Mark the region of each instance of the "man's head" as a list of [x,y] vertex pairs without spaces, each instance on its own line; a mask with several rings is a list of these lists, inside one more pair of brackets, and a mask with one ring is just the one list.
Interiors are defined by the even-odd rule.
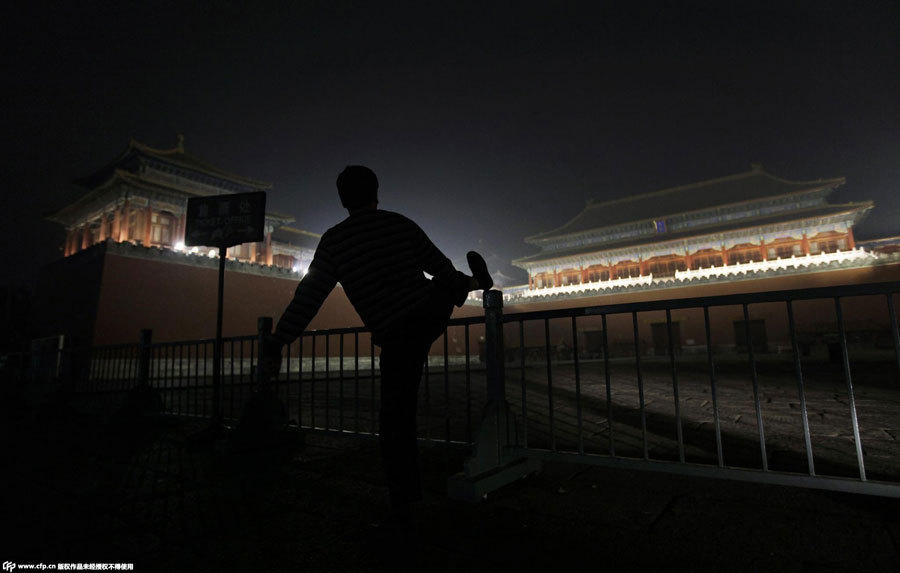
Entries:
[[374,172],[365,166],[357,165],[349,165],[339,175],[336,182],[342,205],[349,210],[364,208],[377,203],[378,180]]

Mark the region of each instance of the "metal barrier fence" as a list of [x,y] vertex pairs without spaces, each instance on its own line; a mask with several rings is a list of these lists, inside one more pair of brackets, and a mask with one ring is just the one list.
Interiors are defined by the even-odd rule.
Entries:
[[[161,399],[165,413],[190,417],[213,418],[215,406],[213,369],[215,338],[153,343],[150,330],[144,330],[138,343],[78,348],[47,344],[28,352],[5,355],[0,363],[6,388],[28,388],[31,395],[62,391],[80,404],[103,410],[120,406],[131,391],[143,385],[154,389]],[[362,327],[307,332],[282,350],[283,361],[280,376],[268,382],[269,389],[283,402],[289,423],[309,430],[367,435],[377,435],[381,377],[375,348],[369,332]],[[428,441],[470,443],[479,420],[473,418],[473,407],[480,408],[485,395],[483,361],[469,350],[472,332],[483,333],[483,316],[455,321],[449,332],[459,331],[461,345],[451,354],[450,337],[444,336],[442,353],[429,357],[429,366],[424,372],[419,400],[421,437]],[[225,424],[236,426],[250,397],[258,388],[257,370],[259,334],[224,338],[220,367],[222,383],[219,411]]]
[[[505,432],[496,432],[498,462],[515,458],[563,459],[596,464],[900,497],[900,344],[894,295],[900,291],[900,283],[872,284],[560,309],[502,315],[502,297],[495,297],[487,316],[452,320],[444,336],[436,341],[423,376],[419,404],[420,437],[424,440],[478,444],[484,405],[500,400],[509,406]],[[114,402],[141,383],[156,388],[168,413],[187,416],[212,417],[214,339],[153,343],[146,331],[139,343],[86,349],[48,349],[4,357],[12,382],[39,384],[66,378],[65,388],[80,399],[95,401],[102,395]],[[367,435],[376,434],[381,379],[370,334],[360,327],[308,332],[283,350],[283,369],[270,387],[285,405],[290,423],[309,430]],[[220,405],[223,421],[234,425],[255,388],[260,333],[225,339],[221,365],[223,388]],[[855,338],[845,325],[861,319],[889,333],[885,347],[873,353],[873,339]],[[503,328],[484,328],[497,319]],[[760,345],[761,336],[774,343]]]
[[[507,366],[507,388],[518,375],[517,409],[523,425],[524,446],[510,448],[510,455],[582,461],[588,463],[885,495],[900,497],[900,443],[900,339],[893,295],[900,291],[900,283],[875,284],[634,303],[510,314],[503,318],[519,349],[529,348],[528,339],[543,339],[546,371],[537,377],[525,362],[526,351],[517,352],[518,372],[512,375]],[[890,330],[892,345],[873,359],[872,352],[857,352],[848,342],[844,307],[852,305],[857,314]],[[753,312],[764,307],[770,321],[780,307],[791,353],[761,356],[754,341]],[[796,311],[802,307],[805,327],[828,320],[823,302],[831,308],[834,333],[823,337],[829,347],[828,361],[803,358]],[[677,351],[682,342],[672,331],[689,329],[693,319],[703,336],[703,357]],[[597,324],[601,349],[599,360],[586,361],[579,345],[587,323]],[[740,349],[715,344],[718,334],[711,325],[729,323],[721,315],[731,313]],[[567,360],[552,360],[551,323],[557,322],[556,334],[569,328]],[[646,349],[647,325],[662,335],[665,353]],[[632,352],[615,356],[609,345],[611,337],[630,337]],[[865,384],[856,388],[857,378]]]

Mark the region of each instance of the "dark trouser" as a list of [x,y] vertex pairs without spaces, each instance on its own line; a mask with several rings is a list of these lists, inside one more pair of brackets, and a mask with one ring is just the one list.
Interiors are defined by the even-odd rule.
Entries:
[[454,304],[461,304],[468,290],[468,277],[459,273],[454,285],[437,285],[427,303],[407,318],[389,334],[380,335],[381,404],[380,413],[380,449],[392,506],[397,509],[421,499],[421,484],[419,471],[416,415],[418,390],[426,358],[431,345],[446,329]]

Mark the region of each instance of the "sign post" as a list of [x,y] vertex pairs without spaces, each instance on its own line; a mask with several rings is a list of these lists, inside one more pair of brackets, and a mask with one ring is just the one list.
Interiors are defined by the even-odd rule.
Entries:
[[221,434],[223,429],[222,396],[222,370],[223,352],[222,333],[224,290],[224,276],[227,248],[244,243],[262,241],[265,237],[265,192],[246,193],[191,198],[188,200],[185,233],[185,246],[217,247],[219,259],[216,334],[213,371],[213,396],[212,413],[210,429],[215,436]]

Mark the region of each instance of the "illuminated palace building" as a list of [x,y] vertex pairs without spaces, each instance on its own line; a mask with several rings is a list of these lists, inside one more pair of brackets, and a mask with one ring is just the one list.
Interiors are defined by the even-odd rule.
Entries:
[[[503,289],[509,307],[573,306],[897,280],[900,273],[898,238],[857,243],[853,229],[874,206],[871,201],[839,204],[828,203],[828,197],[845,179],[797,182],[776,178],[756,166],[746,173],[606,202],[591,202],[576,217],[558,229],[526,238],[541,251],[513,262],[529,272],[529,284]],[[73,344],[107,344],[135,341],[140,328],[152,329],[155,341],[209,338],[216,313],[217,265],[215,249],[184,247],[185,213],[189,197],[269,190],[272,185],[217,169],[187,153],[181,137],[173,149],[160,150],[132,141],[123,155],[92,175],[79,180],[86,193],[49,217],[68,229],[63,248],[65,256],[43,269],[36,294],[36,333],[40,336],[64,336]],[[320,236],[290,227],[292,217],[268,211],[264,241],[228,249],[226,265],[224,334],[231,337],[255,332],[258,316],[278,317],[292,297],[298,281],[312,257]],[[359,319],[340,287],[333,290],[309,328],[340,328],[359,325]],[[480,301],[473,299],[456,316],[480,314]]]
[[[83,197],[48,217],[68,229],[63,251],[67,257],[102,242],[123,243],[141,247],[163,249],[190,255],[216,256],[217,251],[195,247],[186,251],[184,246],[185,214],[189,197],[270,190],[271,184],[232,174],[202,162],[185,151],[183,137],[179,135],[176,147],[168,150],[155,149],[133,140],[121,156],[97,172],[76,181],[88,191]],[[265,242],[240,245],[227,250],[227,257],[232,260],[298,271],[305,269],[311,258],[320,235],[288,227],[294,219],[289,216],[267,211]]]
[[[754,163],[750,172],[608,201],[590,201],[578,215],[559,228],[526,238],[526,242],[541,248],[538,253],[513,261],[529,273],[529,285],[506,290],[515,303],[694,286],[751,279],[761,287],[760,279],[800,275],[805,285],[813,286],[810,273],[879,267],[898,262],[895,239],[856,243],[853,229],[873,207],[872,201],[835,204],[827,201],[832,192],[846,181],[842,178],[811,181],[791,181],[773,176]],[[801,283],[781,281],[779,288],[796,288]],[[862,277],[848,279],[845,272],[843,282],[858,282]]]
[[[36,331],[39,336],[64,336],[73,344],[108,344],[134,341],[140,328],[152,329],[155,341],[209,338],[216,314],[218,250],[211,247],[184,248],[187,201],[192,197],[271,190],[271,184],[233,174],[205,163],[186,151],[181,135],[173,149],[156,149],[132,140],[123,154],[95,173],[77,181],[85,190],[80,198],[48,217],[68,230],[62,248],[65,256],[42,269],[37,291]],[[311,261],[320,235],[290,227],[293,217],[269,211],[265,216],[265,240],[241,245],[226,250],[224,334],[231,336],[254,333],[258,316],[277,316],[289,302],[298,281]],[[313,327],[346,326],[356,320],[348,304],[339,298],[326,305],[325,319]]]

